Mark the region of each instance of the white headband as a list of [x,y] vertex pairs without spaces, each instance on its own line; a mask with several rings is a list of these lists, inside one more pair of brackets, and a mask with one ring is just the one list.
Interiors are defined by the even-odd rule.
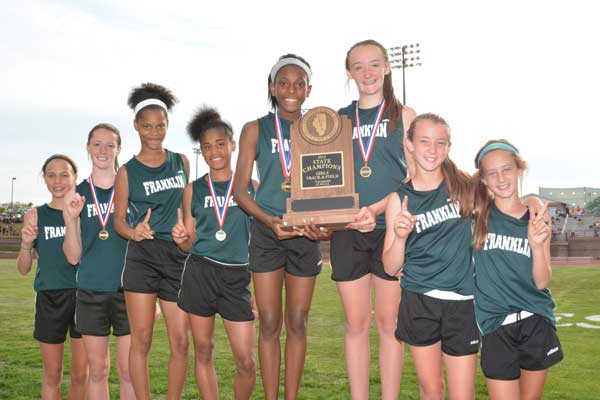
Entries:
[[142,101],[135,106],[134,111],[134,115],[137,115],[138,112],[145,107],[151,105],[156,105],[161,107],[166,111],[168,111],[166,104],[162,101],[158,99],[152,98],[150,98]]
[[277,62],[272,68],[270,73],[271,81],[274,82],[277,74],[280,69],[287,65],[295,65],[303,69],[307,75],[308,81],[310,83],[312,73],[310,67],[304,62],[296,58],[288,57],[290,58],[283,58],[277,61]]

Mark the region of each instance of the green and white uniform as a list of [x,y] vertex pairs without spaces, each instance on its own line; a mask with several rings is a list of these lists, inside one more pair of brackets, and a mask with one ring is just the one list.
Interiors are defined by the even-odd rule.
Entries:
[[553,328],[556,324],[553,312],[555,305],[549,289],[538,290],[534,282],[532,272],[532,255],[528,240],[528,228],[529,212],[521,220],[505,214],[492,204],[488,221],[488,236],[480,251],[474,251],[475,281],[475,311],[479,329],[483,335],[493,332],[500,327],[507,316],[515,312],[526,311],[543,317]]
[[134,157],[123,166],[127,169],[129,193],[129,206],[133,228],[144,220],[148,209],[152,210],[149,224],[154,233],[154,240],[128,241],[126,261],[122,276],[122,286],[126,291],[142,293],[156,293],[159,298],[168,301],[177,301],[183,268],[187,253],[182,252],[172,240],[171,230],[177,222],[177,209],[181,207],[183,191],[188,179],[182,155],[165,150],[167,154],[166,160],[160,167],[150,167],[143,164]]
[[[390,123],[387,111],[384,110],[374,138],[373,148],[368,163],[372,173],[368,178],[361,177],[360,170],[364,165],[359,141],[364,136],[363,142],[368,142],[367,138],[374,128],[374,119],[378,113],[379,107],[358,110],[360,126],[357,126],[356,115],[356,108],[357,102],[353,101],[350,105],[337,111],[340,115],[348,117],[352,123],[352,134],[355,188],[359,196],[360,206],[368,206],[384,198],[402,183],[407,174],[407,167],[403,147],[404,125],[400,117],[394,131],[388,131]],[[381,259],[385,234],[385,214],[377,216],[375,231],[367,233],[363,233],[353,230],[333,232],[331,243],[331,253],[332,279],[336,281],[353,281],[369,273],[385,280],[397,281],[397,278],[386,275]]]
[[[248,247],[250,224],[250,218],[238,205],[231,196],[223,228],[227,235],[224,241],[219,241],[215,238],[215,234],[219,229],[212,198],[205,176],[193,182],[193,191],[191,205],[191,212],[196,221],[196,239],[190,252],[195,255],[202,256],[216,263],[231,266],[246,266],[248,262]],[[219,204],[222,208],[225,200],[228,182],[213,182]],[[247,191],[252,198],[255,194],[251,181]]]
[[65,233],[65,225],[62,210],[52,208],[47,204],[37,207],[37,224],[39,233],[34,245],[36,251],[38,255],[37,269],[34,282],[34,289],[38,291],[76,288],[76,273],[77,269],[73,265],[69,264],[63,252],[63,245]]
[[472,237],[471,222],[469,218],[460,218],[460,204],[450,202],[450,194],[443,182],[437,189],[429,191],[419,191],[414,189],[410,183],[403,183],[397,191],[400,202],[408,195],[408,211],[418,219],[413,230],[406,241],[405,250],[405,262],[401,284],[402,288],[414,292],[426,294],[435,290],[454,293],[463,296],[469,297],[473,295]]
[[52,208],[47,204],[37,207],[37,217],[38,237],[33,244],[38,256],[34,287],[36,292],[34,327],[33,337],[40,342],[50,344],[58,344],[65,342],[67,331],[72,339],[81,338],[81,334],[75,328],[76,276],[77,268],[68,262],[63,252],[63,245],[65,233],[65,227],[62,210]]
[[[279,240],[271,229],[254,218],[251,223],[251,236],[249,250],[249,267],[254,272],[270,272],[283,267],[289,273],[296,276],[314,276],[320,273],[322,264],[319,248],[319,243],[303,237],[299,237],[283,240]],[[258,126],[258,136],[256,148],[256,161],[258,175],[260,182],[255,199],[258,205],[268,214],[275,216],[282,216],[286,210],[286,201],[290,194],[281,190],[281,184],[285,180],[280,161],[274,114],[269,113],[257,120]],[[280,119],[284,148],[289,149],[290,143],[290,129],[292,121]]]
[[[377,130],[372,152],[367,165],[373,170],[369,178],[363,178],[360,174],[360,169],[364,165],[358,141],[360,133],[364,140],[373,129],[373,122],[379,108],[359,109],[360,126],[356,127],[355,114],[356,101],[353,101],[350,105],[337,111],[340,115],[347,116],[352,122],[353,129],[352,134],[354,165],[355,186],[360,198],[360,206],[368,206],[384,198],[402,183],[407,175],[407,166],[403,146],[404,129],[402,118],[399,118],[395,131],[387,131],[390,123],[387,111],[384,112]],[[376,229],[385,229],[385,215],[379,215],[377,221]]]
[[171,229],[177,222],[177,208],[181,207],[183,190],[188,181],[183,160],[180,154],[165,150],[167,154],[166,160],[160,167],[150,167],[141,163],[134,157],[123,166],[127,169],[129,196],[129,207],[134,227],[144,220],[148,208],[152,210],[149,224],[155,232],[155,238],[172,241]]
[[[230,196],[229,204],[222,229],[227,235],[223,241],[216,240],[215,233],[220,229],[206,175],[193,182],[193,191],[191,203],[191,212],[196,222],[196,240],[186,261],[177,304],[186,312],[207,318],[218,312],[224,319],[231,321],[252,321],[254,317],[249,287],[250,274],[247,268],[250,218],[236,203]],[[227,199],[228,182],[213,182],[216,200],[222,210]],[[254,191],[251,181],[248,188],[248,194],[254,198]]]
[[397,192],[400,202],[408,195],[408,211],[417,218],[414,228],[406,240],[403,273],[401,280],[402,291],[396,331],[396,337],[413,346],[425,346],[440,342],[443,353],[454,356],[464,356],[477,353],[479,346],[479,338],[474,314],[473,295],[472,235],[470,218],[460,218],[460,204],[451,201],[449,192],[443,182],[436,189],[428,191],[415,190],[410,182],[401,185]]
[[[117,234],[114,229],[113,207],[106,228],[110,237],[106,240],[101,240],[98,235],[102,227],[100,223],[88,181],[84,180],[77,186],[76,191],[85,197],[85,203],[80,216],[80,221],[82,252],[77,274],[77,288],[99,292],[116,292],[120,285],[120,279],[124,263],[127,241]],[[105,213],[109,205],[111,189],[104,189],[96,187],[96,193],[101,211]]]
[[[280,216],[286,212],[286,199],[290,197],[290,193],[281,190],[281,184],[285,179],[282,170],[279,154],[277,136],[274,123],[275,117],[273,113],[270,113],[258,119],[258,140],[256,148],[256,159],[258,176],[260,183],[256,195],[256,202],[264,211],[271,215]],[[285,149],[290,149],[290,129],[292,121],[281,119],[282,136],[284,140],[283,145]]]

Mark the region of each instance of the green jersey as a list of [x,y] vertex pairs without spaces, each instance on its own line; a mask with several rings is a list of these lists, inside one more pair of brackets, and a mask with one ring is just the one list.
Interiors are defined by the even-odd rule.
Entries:
[[488,233],[486,241],[480,251],[474,251],[475,281],[475,312],[478,325],[482,334],[489,334],[499,328],[507,315],[520,311],[527,311],[544,317],[551,325],[555,327],[555,318],[553,312],[555,305],[549,289],[538,290],[533,280],[531,251],[528,240],[528,230],[529,212],[523,218],[517,219],[502,212],[493,204],[491,208],[488,223]]
[[37,269],[34,282],[34,290],[37,291],[63,289],[76,288],[76,267],[68,263],[63,251],[63,245],[65,233],[65,227],[62,210],[53,209],[47,204],[37,207],[37,215],[38,237],[34,244],[38,257]]
[[444,182],[436,189],[429,191],[416,191],[410,182],[401,185],[397,193],[401,202],[408,195],[408,208],[410,213],[418,218],[412,232],[407,239],[405,249],[405,262],[403,275],[401,279],[401,286],[410,291],[421,293],[425,293],[432,290],[438,290],[452,292],[465,296],[473,295],[472,236],[470,218],[460,218],[460,204],[451,202],[450,195]]
[[129,194],[129,207],[134,227],[144,220],[148,209],[152,209],[149,225],[155,232],[155,238],[171,241],[172,237],[171,232],[172,228],[177,222],[177,208],[181,207],[183,190],[188,181],[183,160],[180,154],[165,150],[167,154],[166,160],[160,167],[150,167],[140,162],[134,157],[123,166],[127,169]]
[[[339,110],[339,114],[347,116],[352,122],[352,129],[355,187],[360,199],[360,206],[368,206],[384,198],[402,183],[407,175],[407,168],[403,145],[404,128],[401,117],[394,131],[388,132],[388,127],[390,123],[386,110],[383,115],[375,133],[373,148],[367,165],[373,170],[369,177],[365,178],[360,175],[360,169],[365,165],[363,159],[359,143],[359,135],[363,139],[363,143],[367,144],[369,135],[374,128],[374,119],[377,115],[378,107],[367,109],[359,109],[360,126],[357,127],[356,118],[356,101],[353,101],[350,105]],[[385,217],[382,213],[377,219],[376,229],[385,229]]]
[[[193,182],[193,190],[191,206],[191,212],[196,221],[196,239],[190,253],[205,257],[219,264],[230,266],[244,266],[248,264],[248,249],[250,222],[250,218],[237,204],[231,195],[229,202],[229,207],[226,212],[224,224],[222,228],[226,236],[224,240],[217,240],[216,236],[219,226],[213,201],[206,175]],[[228,185],[229,181],[221,182],[213,181],[217,203],[222,210],[225,203]],[[251,181],[248,188],[249,195],[254,198],[254,191]]]
[[[258,140],[256,148],[256,159],[258,176],[260,183],[256,195],[256,202],[261,208],[271,215],[280,216],[286,212],[286,199],[290,197],[290,193],[282,191],[281,184],[285,179],[283,175],[275,126],[275,117],[272,112],[258,119]],[[292,121],[280,119],[282,131],[284,149],[290,150],[290,129]]]
[[[123,267],[127,242],[114,231],[114,208],[112,208],[106,228],[109,234],[108,240],[101,240],[98,235],[102,228],[92,194],[88,180],[84,180],[77,187],[77,192],[85,197],[85,203],[80,216],[80,221],[82,252],[77,274],[77,287],[86,290],[102,292],[114,292],[119,288],[121,275]],[[101,213],[106,213],[109,205],[111,189],[95,188]]]

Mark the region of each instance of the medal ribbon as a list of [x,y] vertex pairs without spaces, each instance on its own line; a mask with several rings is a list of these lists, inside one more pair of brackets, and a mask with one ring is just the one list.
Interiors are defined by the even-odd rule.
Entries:
[[365,144],[363,140],[362,136],[360,132],[360,128],[359,109],[358,102],[356,102],[355,113],[355,117],[357,129],[357,134],[359,146],[362,158],[365,165],[367,165],[374,147],[375,138],[377,133],[378,127],[381,121],[385,108],[385,99],[383,99],[379,106],[373,122],[373,129],[369,133],[368,138],[368,142],[365,150]]
[[96,191],[93,181],[92,175],[90,175],[88,181],[89,186],[97,213],[97,215],[103,230],[106,228],[112,209],[114,205],[114,195],[115,189],[113,184],[110,196],[107,209],[105,213],[102,213],[100,205]]
[[283,174],[285,179],[290,179],[291,157],[291,150],[289,147],[286,151],[284,144],[284,140],[282,132],[282,128],[278,110],[277,108],[275,111],[275,127],[278,144],[279,153],[279,157],[282,169]]
[[215,213],[220,230],[223,228],[226,217],[227,211],[229,207],[229,203],[232,196],[232,192],[234,179],[234,174],[230,179],[226,191],[225,201],[223,207],[220,207],[217,200],[216,191],[212,180],[210,174],[208,174],[208,184],[210,192],[213,202]]

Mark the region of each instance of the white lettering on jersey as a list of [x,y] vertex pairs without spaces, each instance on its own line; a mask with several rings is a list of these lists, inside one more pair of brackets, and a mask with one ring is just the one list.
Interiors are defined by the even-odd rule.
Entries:
[[176,176],[158,180],[143,182],[143,185],[147,196],[158,192],[175,188],[184,188],[185,184],[182,175],[178,175]]
[[423,231],[441,223],[450,219],[460,219],[460,206],[457,201],[454,203],[449,203],[443,206],[433,210],[417,215],[417,221],[415,225],[415,229],[417,233],[421,233]]
[[530,258],[531,256],[530,247],[528,241],[528,239],[497,234],[495,233],[488,233],[487,239],[483,247],[483,251],[497,249],[514,252],[526,256]]
[[[387,138],[387,127],[389,120],[385,119],[387,120],[382,120],[378,127],[378,131],[376,133],[376,137],[380,137]],[[359,128],[361,137],[369,137],[371,132],[373,128],[373,124],[366,125],[361,125]],[[357,127],[353,127],[353,131],[352,140],[356,140],[358,136],[357,133]]]
[[[87,212],[87,217],[90,218],[95,217],[98,215],[97,210],[94,204],[86,204]],[[105,214],[108,207],[108,203],[100,203],[99,206],[100,208],[102,213]],[[111,214],[115,213],[114,212],[114,206],[111,211]]]
[[[204,208],[213,208],[214,204],[211,196],[209,195],[204,197]],[[222,208],[224,204],[225,200],[225,196],[217,196],[217,198],[218,206]],[[231,197],[229,203],[229,207],[236,207],[237,203],[235,202],[233,197]]]
[[47,240],[65,236],[65,227],[63,226],[52,227],[50,226],[44,226],[44,232],[46,241]]
[[[272,154],[278,153],[279,151],[278,142],[276,138],[271,138],[272,152]],[[287,152],[291,151],[290,150],[290,145],[289,140],[284,138],[284,150]]]

